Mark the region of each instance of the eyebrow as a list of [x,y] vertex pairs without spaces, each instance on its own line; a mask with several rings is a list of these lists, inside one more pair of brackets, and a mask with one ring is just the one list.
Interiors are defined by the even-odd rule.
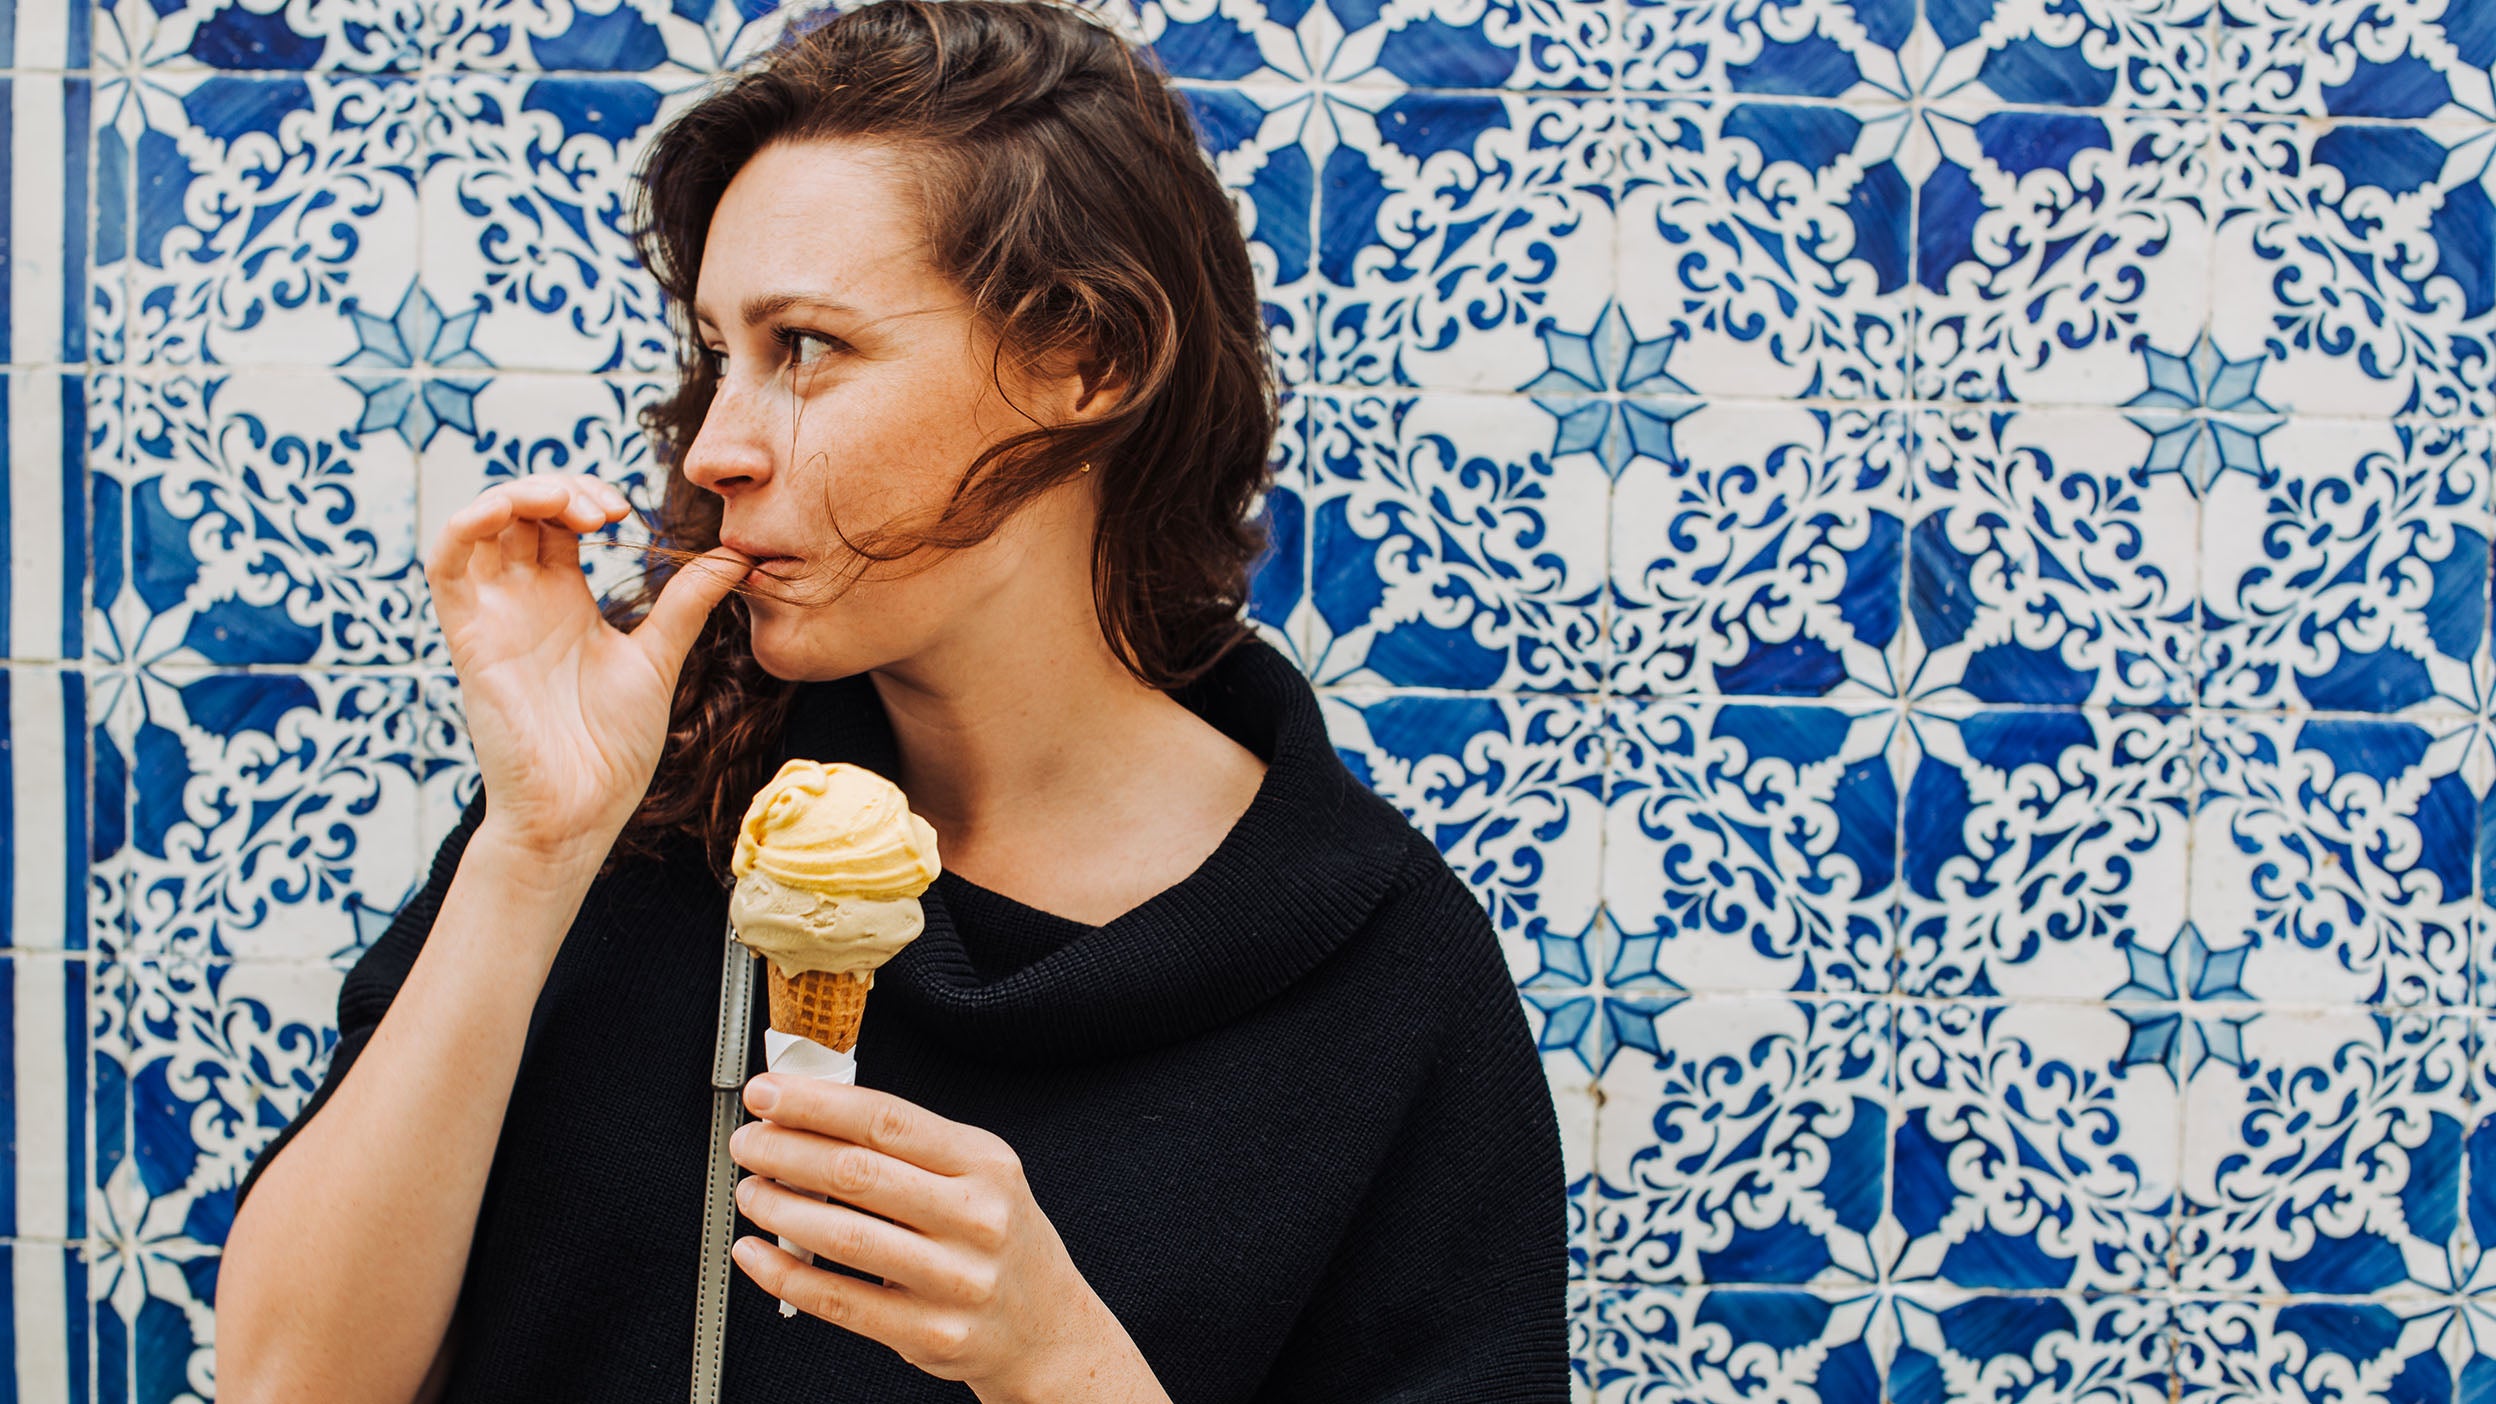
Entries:
[[[855,314],[860,310],[850,304],[816,294],[792,292],[756,293],[745,299],[740,306],[743,324],[752,325],[789,311],[798,309]],[[717,322],[697,305],[694,310],[696,323],[717,327]]]

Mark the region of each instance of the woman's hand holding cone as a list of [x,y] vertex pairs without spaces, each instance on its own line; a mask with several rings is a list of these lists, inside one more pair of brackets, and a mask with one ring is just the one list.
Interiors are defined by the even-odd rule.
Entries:
[[1134,1341],[1077,1268],[1008,1143],[987,1130],[950,1120],[888,1092],[832,1081],[765,1074],[747,1083],[745,1103],[762,1120],[742,1126],[729,1142],[733,1158],[751,1173],[738,1185],[738,1208],[757,1225],[825,1259],[883,1279],[878,1283],[812,1266],[759,1237],[738,1239],[737,1264],[764,1290],[805,1312],[881,1342],[927,1373],[966,1384],[980,1400],[1081,1399],[1093,1404],[1168,1404],[1168,1398]]

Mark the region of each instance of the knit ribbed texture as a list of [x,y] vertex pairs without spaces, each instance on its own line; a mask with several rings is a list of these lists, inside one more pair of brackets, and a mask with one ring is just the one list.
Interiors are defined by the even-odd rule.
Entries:
[[1096,928],[1045,912],[945,871],[936,879],[935,886],[949,912],[966,957],[980,983],[994,983]]
[[[1313,692],[1285,657],[1252,640],[1178,698],[1270,763],[1250,811],[1198,872],[1116,921],[1090,929],[952,878],[928,890],[926,932],[879,972],[859,1053],[858,1081],[1005,1138],[1085,1278],[1125,1325],[1177,1403],[1261,1400],[1559,1401],[1567,1397],[1565,1201],[1557,1123],[1531,1035],[1488,920],[1427,841],[1348,772],[1328,744]],[[691,860],[620,870],[594,887],[547,980],[509,1106],[463,1290],[452,1404],[568,1399],[679,1401],[688,1381],[707,1131],[707,1085],[726,894]],[[740,1272],[732,1283],[724,1399],[760,1403],[971,1401],[971,1390],[917,1371],[887,1347],[807,1316],[789,1320]],[[346,978],[337,1055],[315,1097],[254,1165],[253,1176],[329,1098],[413,964],[483,807],[476,803],[441,849],[428,882]],[[786,752],[893,772],[892,734],[868,679],[802,688]],[[762,1068],[759,1008],[751,1067]]]

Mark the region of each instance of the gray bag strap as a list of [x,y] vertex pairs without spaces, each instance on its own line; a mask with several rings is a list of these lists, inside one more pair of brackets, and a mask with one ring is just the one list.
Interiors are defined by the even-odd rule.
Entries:
[[700,1268],[691,1391],[692,1404],[715,1404],[719,1398],[729,1286],[734,1270],[730,1251],[734,1232],[734,1188],[736,1169],[729,1151],[729,1139],[742,1120],[741,1091],[748,1065],[754,957],[736,938],[732,924],[725,939],[716,1044],[711,1078],[713,1107],[710,1130],[710,1161]]

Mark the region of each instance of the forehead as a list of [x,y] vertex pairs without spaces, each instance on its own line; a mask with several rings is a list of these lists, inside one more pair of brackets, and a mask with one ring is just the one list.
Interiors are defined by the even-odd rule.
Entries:
[[755,291],[801,292],[867,306],[925,294],[939,279],[925,258],[925,242],[913,190],[889,149],[848,141],[775,143],[759,151],[732,179],[713,213],[697,281],[696,311],[717,323],[736,316],[736,303]]

